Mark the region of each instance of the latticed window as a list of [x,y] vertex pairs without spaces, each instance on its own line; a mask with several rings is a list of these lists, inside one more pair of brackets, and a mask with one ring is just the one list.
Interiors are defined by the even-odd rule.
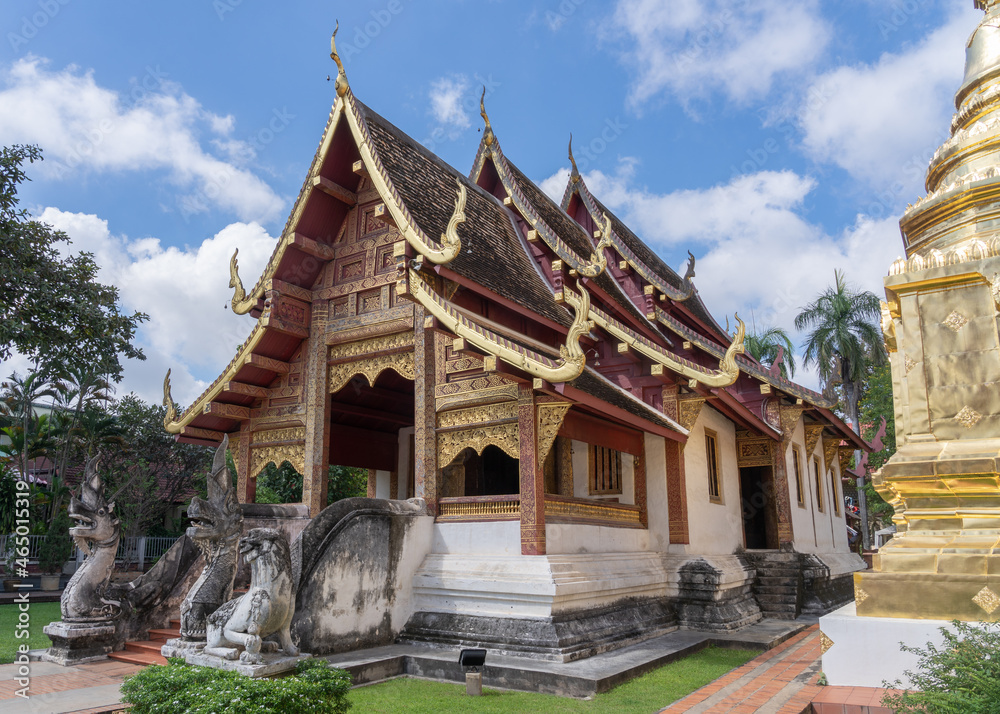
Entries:
[[813,469],[815,481],[817,500],[817,507],[820,512],[824,512],[824,505],[823,490],[819,460],[816,458],[813,459]]
[[805,503],[801,462],[801,455],[797,446],[793,445],[792,449],[793,453],[793,466],[797,498],[797,502],[800,507],[805,507]]
[[721,490],[717,438],[715,434],[706,430],[705,434],[706,448],[706,459],[708,474],[708,487],[710,500],[715,501],[722,501]]
[[594,445],[590,446],[590,493],[593,495],[622,494],[622,453],[610,448]]

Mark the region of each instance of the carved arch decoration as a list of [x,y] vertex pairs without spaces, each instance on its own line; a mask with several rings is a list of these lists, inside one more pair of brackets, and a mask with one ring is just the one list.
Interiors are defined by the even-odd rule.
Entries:
[[290,427],[254,432],[251,436],[249,467],[248,477],[255,480],[268,463],[272,462],[279,467],[284,461],[288,461],[301,475],[305,469],[305,427]]
[[514,459],[520,459],[520,449],[518,424],[513,423],[476,427],[441,433],[437,434],[438,460],[439,465],[446,466],[466,448],[473,448],[479,455],[488,446],[492,445],[499,448]]
[[515,459],[520,459],[520,444],[517,414],[517,402],[508,401],[495,404],[443,412],[437,415],[437,424],[439,431],[437,435],[438,463],[442,467],[447,465],[466,448],[473,448],[479,455],[488,445],[496,446]]
[[356,376],[363,376],[367,379],[369,386],[374,386],[377,379],[384,371],[391,369],[404,378],[411,380],[415,379],[416,373],[413,351],[413,333],[409,331],[390,335],[381,336],[367,340],[337,345],[331,348],[329,358],[334,363],[329,367],[328,384],[329,393],[335,393],[341,389]]

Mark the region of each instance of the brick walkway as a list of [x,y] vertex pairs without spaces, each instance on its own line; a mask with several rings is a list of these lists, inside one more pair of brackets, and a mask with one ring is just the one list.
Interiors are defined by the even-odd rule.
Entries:
[[751,714],[757,712],[761,714],[801,714],[809,711],[810,702],[824,689],[817,685],[821,655],[818,625],[815,625],[661,711],[667,714]]
[[65,667],[43,662],[32,662],[28,700],[15,695],[20,686],[13,678],[13,665],[5,665],[0,673],[0,710],[5,714],[49,714],[53,712],[105,712],[109,710],[108,704],[119,701],[118,688],[125,677],[139,671],[142,667],[132,664],[109,660]]

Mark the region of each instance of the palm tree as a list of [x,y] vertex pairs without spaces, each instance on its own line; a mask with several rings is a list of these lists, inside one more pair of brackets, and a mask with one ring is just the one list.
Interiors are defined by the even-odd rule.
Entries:
[[794,376],[796,367],[793,351],[793,345],[786,331],[778,327],[772,327],[760,332],[755,331],[746,336],[744,343],[746,352],[764,366],[772,368],[781,353],[780,371],[782,378],[789,379]]
[[801,311],[795,319],[795,327],[800,330],[811,328],[804,344],[805,350],[803,358],[806,365],[815,364],[823,381],[839,380],[843,391],[847,412],[855,432],[860,434],[859,405],[861,387],[869,367],[882,363],[885,358],[883,338],[879,325],[880,305],[878,297],[870,291],[859,291],[847,284],[844,274],[838,270],[835,274],[835,285],[827,289]]
[[108,401],[113,388],[106,378],[95,367],[84,367],[69,365],[64,369],[58,384],[60,402],[68,410],[68,417],[65,412],[59,422],[60,432],[63,437],[56,471],[60,476],[65,477],[69,456],[84,409],[97,405],[98,401]]
[[124,432],[116,417],[92,406],[84,409],[80,416],[76,431],[81,444],[87,451],[86,457],[88,460],[98,451],[107,446],[120,446],[125,443]]
[[[3,411],[10,417],[15,418],[21,423],[22,434],[30,435],[31,421],[34,417],[34,404],[38,402],[44,397],[57,398],[59,389],[39,372],[32,372],[22,378],[15,371],[9,379],[0,385],[4,392],[0,399]],[[21,453],[21,470],[25,476],[28,472],[28,446],[31,438],[24,438],[23,443],[23,449]]]

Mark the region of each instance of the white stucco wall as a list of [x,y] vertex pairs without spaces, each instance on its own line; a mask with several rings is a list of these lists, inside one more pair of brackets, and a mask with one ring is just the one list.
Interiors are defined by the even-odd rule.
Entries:
[[[839,463],[834,463],[832,475],[825,462],[821,438],[811,453],[806,452],[804,423],[801,418],[794,431],[792,442],[785,454],[795,547],[800,552],[817,553],[848,552],[842,492],[838,482],[837,491],[837,503],[839,515],[834,514],[834,499],[830,481],[836,479],[839,483]],[[794,473],[794,445],[800,452],[805,503],[804,507],[798,505]],[[816,483],[813,462],[818,458],[823,498],[823,512],[817,508]]]
[[390,499],[390,471],[378,470],[376,472],[376,481],[375,498],[384,499]]
[[620,528],[591,525],[546,523],[546,553],[551,554],[615,553],[646,551],[650,549],[650,538],[647,530],[636,528]]
[[665,438],[647,433],[645,433],[645,456],[647,491],[648,531],[651,549],[666,552],[669,543],[669,519],[666,477]]
[[472,554],[521,555],[520,521],[498,521],[494,522],[451,523],[435,523],[430,552],[441,554]]
[[[736,548],[744,546],[739,477],[735,439],[735,427],[728,419],[706,404],[691,430],[684,454],[690,540],[687,552],[703,554],[732,554]],[[705,445],[705,428],[716,433],[718,452],[718,463],[722,504],[709,500],[707,455]]]

